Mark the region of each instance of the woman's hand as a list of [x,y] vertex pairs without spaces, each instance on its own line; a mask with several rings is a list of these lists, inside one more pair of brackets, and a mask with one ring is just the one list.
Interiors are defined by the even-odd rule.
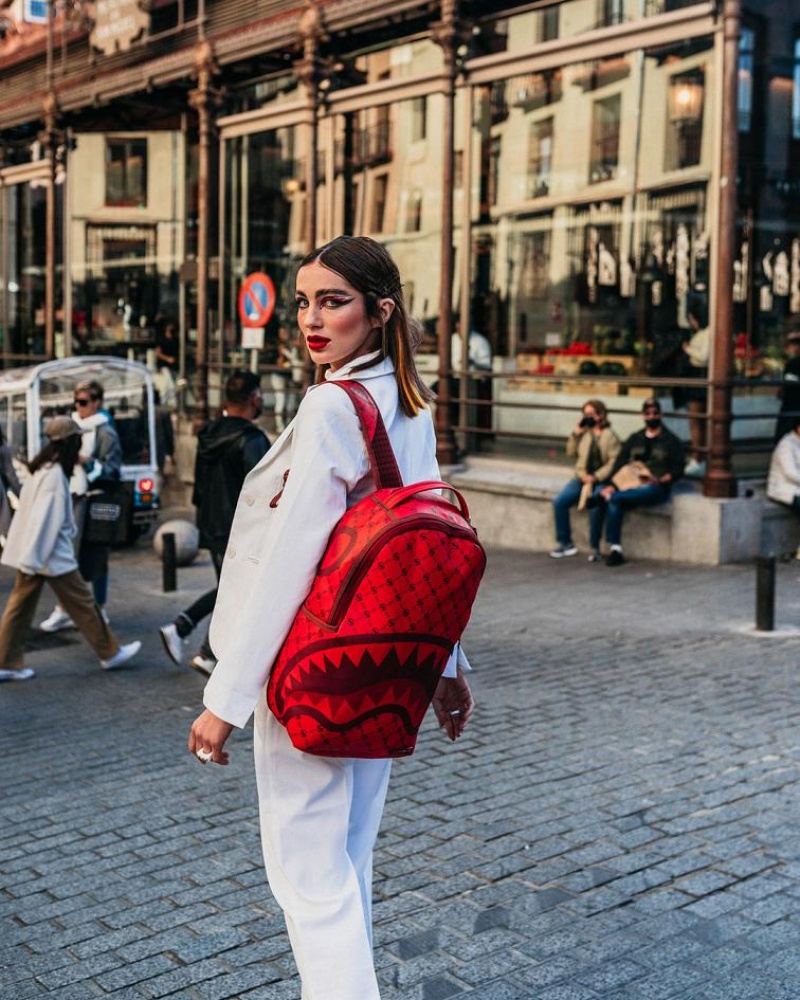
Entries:
[[[195,756],[200,752],[211,753],[211,761],[221,765],[227,765],[229,761],[229,755],[223,748],[234,727],[215,715],[210,710],[205,710],[194,722],[191,728],[188,743],[188,750]],[[202,764],[209,760],[200,760]]]
[[457,677],[453,678],[441,678],[434,693],[432,704],[440,727],[444,729],[451,740],[455,741],[462,733],[474,710],[474,703],[469,685],[459,669]]

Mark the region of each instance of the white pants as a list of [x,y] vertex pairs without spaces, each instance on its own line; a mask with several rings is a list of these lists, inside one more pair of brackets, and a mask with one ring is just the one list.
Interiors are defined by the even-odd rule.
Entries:
[[270,887],[284,914],[293,951],[302,981],[302,1000],[380,1000],[373,962],[371,907],[373,849],[381,820],[391,767],[389,760],[324,759],[295,750],[284,727],[274,718],[262,697],[256,710],[254,751],[264,857]]

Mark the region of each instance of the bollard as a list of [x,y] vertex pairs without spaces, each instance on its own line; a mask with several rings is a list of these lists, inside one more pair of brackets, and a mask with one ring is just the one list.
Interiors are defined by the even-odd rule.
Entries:
[[163,592],[169,592],[177,590],[177,568],[176,541],[174,533],[164,533],[162,538],[163,546],[162,554],[163,580]]
[[756,579],[756,629],[760,631],[774,631],[775,583],[776,561],[775,556],[769,557],[758,557],[756,565],[757,574]]

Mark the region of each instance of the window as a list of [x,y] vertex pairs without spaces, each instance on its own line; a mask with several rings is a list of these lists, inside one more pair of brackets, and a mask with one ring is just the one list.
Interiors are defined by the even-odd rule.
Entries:
[[498,194],[499,188],[502,144],[500,136],[494,136],[491,140],[489,155],[488,192],[488,205],[495,206],[498,202]]
[[557,4],[543,9],[539,15],[539,41],[543,42],[559,38],[559,14],[560,8]]
[[621,101],[620,94],[594,102],[592,117],[591,146],[589,183],[597,183],[614,178],[617,173],[619,152],[620,119]]
[[411,193],[408,200],[407,211],[406,232],[419,232],[422,228],[422,217],[423,193],[421,189],[414,189]]
[[[739,47],[738,86],[738,128],[740,132],[749,132],[751,127],[753,96],[753,79],[755,63],[755,52],[756,38],[755,31],[751,28],[743,26],[741,32]],[[794,99],[796,101],[796,86]],[[797,71],[795,62],[795,75]]]
[[417,142],[425,139],[427,135],[427,98],[423,96],[411,100],[412,125],[411,134],[411,140]]
[[681,169],[699,164],[701,159],[704,100],[704,72],[702,68],[671,77],[668,86],[667,138],[665,150],[665,170]]
[[624,8],[624,0],[600,0],[599,4],[598,21],[598,27],[605,27],[623,24],[625,19]]
[[796,39],[794,43],[793,72],[792,95],[792,124],[791,133],[794,140],[800,139],[800,39]]
[[374,178],[374,193],[373,204],[372,231],[376,233],[381,233],[384,231],[386,206],[388,186],[388,176],[384,174]]
[[554,119],[549,117],[531,124],[529,146],[528,181],[528,196],[533,198],[544,196],[550,193],[552,166]]
[[145,207],[147,203],[147,139],[108,139],[106,146],[106,193],[105,204],[109,206],[126,207],[124,206]]

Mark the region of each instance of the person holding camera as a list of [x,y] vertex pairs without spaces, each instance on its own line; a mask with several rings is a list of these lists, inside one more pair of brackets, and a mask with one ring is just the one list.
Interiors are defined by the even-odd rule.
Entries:
[[[557,546],[548,554],[553,558],[558,559],[577,555],[578,551],[572,540],[570,517],[570,509],[577,505],[582,508],[593,491],[596,484],[607,479],[621,448],[621,442],[610,426],[606,406],[601,400],[592,399],[583,404],[581,417],[567,441],[566,450],[568,457],[576,456],[576,462],[572,478],[553,500]],[[590,523],[590,561],[598,561],[602,524],[597,525],[594,518]]]

